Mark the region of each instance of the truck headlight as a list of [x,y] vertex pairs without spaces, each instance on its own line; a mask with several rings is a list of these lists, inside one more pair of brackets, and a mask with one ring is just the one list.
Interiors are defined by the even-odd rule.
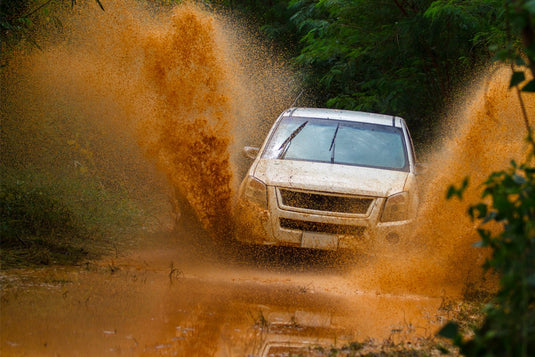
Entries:
[[243,194],[247,200],[257,205],[261,208],[267,210],[268,206],[267,195],[267,186],[262,182],[258,180],[251,176],[249,176],[246,180]]
[[408,192],[402,192],[389,196],[386,200],[381,218],[381,221],[384,222],[403,221],[408,219],[409,205],[409,196]]

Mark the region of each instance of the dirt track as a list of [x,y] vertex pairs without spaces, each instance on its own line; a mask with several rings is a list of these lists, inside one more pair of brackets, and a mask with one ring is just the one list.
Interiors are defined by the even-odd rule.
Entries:
[[285,250],[233,251],[215,245],[200,235],[174,233],[147,236],[138,250],[119,257],[107,258],[97,263],[88,263],[76,268],[51,267],[37,270],[13,271],[2,274],[2,306],[0,355],[5,356],[28,355],[32,356],[163,355],[196,356],[260,356],[269,351],[290,351],[289,344],[297,346],[305,344],[340,347],[352,341],[363,341],[369,338],[417,344],[420,338],[432,336],[442,321],[438,316],[441,299],[419,296],[380,294],[376,291],[362,291],[351,278],[370,258],[364,256],[341,260],[339,256],[319,253],[301,253]]

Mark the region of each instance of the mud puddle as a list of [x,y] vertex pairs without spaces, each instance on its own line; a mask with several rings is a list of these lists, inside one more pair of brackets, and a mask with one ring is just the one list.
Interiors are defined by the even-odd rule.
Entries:
[[432,336],[443,322],[444,312],[440,310],[442,299],[417,296],[381,294],[375,291],[362,290],[349,279],[345,266],[338,267],[329,256],[319,261],[314,254],[297,258],[283,255],[270,265],[264,265],[261,258],[251,256],[236,260],[204,255],[203,249],[194,249],[173,236],[162,235],[148,238],[145,247],[127,256],[111,258],[74,268],[52,268],[12,271],[1,275],[2,285],[1,354],[7,356],[25,355],[38,356],[58,355],[85,356],[107,355],[254,356],[309,350],[321,346],[328,349],[371,338],[376,340],[417,344],[421,338]]

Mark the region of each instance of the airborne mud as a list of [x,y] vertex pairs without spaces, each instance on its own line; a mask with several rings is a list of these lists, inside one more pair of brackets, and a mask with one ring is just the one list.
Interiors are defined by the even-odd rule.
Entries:
[[[469,206],[480,202],[483,183],[492,172],[502,170],[513,160],[520,162],[528,158],[527,134],[520,104],[516,91],[508,89],[510,69],[494,69],[472,85],[471,89],[444,119],[444,127],[450,127],[437,138],[435,146],[420,159],[428,165],[428,172],[421,177],[421,206],[415,230],[406,236],[406,241],[395,252],[389,251],[378,258],[378,267],[372,265],[361,283],[368,287],[393,292],[413,291],[428,295],[453,295],[462,294],[468,283],[483,286],[493,279],[487,275],[482,282],[481,266],[488,253],[472,245],[480,240],[476,230],[478,223],[471,220],[467,213]],[[458,188],[466,177],[469,181],[469,185],[462,199],[446,199],[447,188],[454,183]],[[529,119],[535,114],[535,102],[533,96],[523,93],[523,100]]]
[[[77,6],[65,19],[60,38],[43,38],[42,50],[14,56],[9,67],[11,81],[2,83],[11,109],[15,108],[22,128],[31,133],[34,118],[50,122],[50,130],[66,130],[65,143],[79,152],[73,160],[77,169],[99,170],[103,181],[116,176],[134,194],[154,196],[160,202],[149,230],[162,230],[141,236],[131,250],[77,267],[6,271],[0,275],[1,289],[0,353],[4,356],[101,355],[258,356],[273,353],[299,352],[312,346],[341,347],[353,341],[375,340],[378,351],[384,342],[416,347],[423,338],[432,337],[449,316],[443,301],[460,298],[468,283],[489,287],[479,268],[486,252],[471,246],[478,238],[465,209],[479,199],[480,184],[490,172],[503,168],[511,159],[521,160],[526,151],[521,113],[516,94],[507,89],[509,72],[498,70],[478,82],[444,119],[446,129],[429,152],[419,158],[429,166],[421,179],[421,210],[416,227],[399,245],[381,247],[349,257],[330,253],[270,249],[248,250],[230,243],[234,192],[247,164],[239,152],[244,144],[258,145],[277,114],[292,104],[299,92],[289,71],[277,59],[267,58],[265,50],[248,40],[247,34],[225,17],[188,3],[166,10],[142,7],[137,1],[110,1],[104,13],[93,3]],[[42,150],[53,150],[53,144],[36,139],[30,140],[24,152],[10,154],[26,165],[37,165],[44,171],[49,163],[39,166]],[[463,201],[444,199],[448,185],[459,184],[467,175],[471,181]],[[526,95],[527,110],[532,118],[535,102]]]

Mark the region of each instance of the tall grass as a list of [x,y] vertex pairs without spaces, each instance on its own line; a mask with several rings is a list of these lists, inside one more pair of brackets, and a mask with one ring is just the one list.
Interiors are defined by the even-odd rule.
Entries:
[[125,235],[132,235],[144,225],[144,212],[137,202],[128,197],[128,193],[124,190],[112,191],[99,184],[93,177],[77,173],[59,177],[51,173],[40,173],[30,170],[16,170],[2,165],[0,189],[0,260],[2,268],[49,264],[74,264],[84,259],[90,259],[115,249],[126,246]]

